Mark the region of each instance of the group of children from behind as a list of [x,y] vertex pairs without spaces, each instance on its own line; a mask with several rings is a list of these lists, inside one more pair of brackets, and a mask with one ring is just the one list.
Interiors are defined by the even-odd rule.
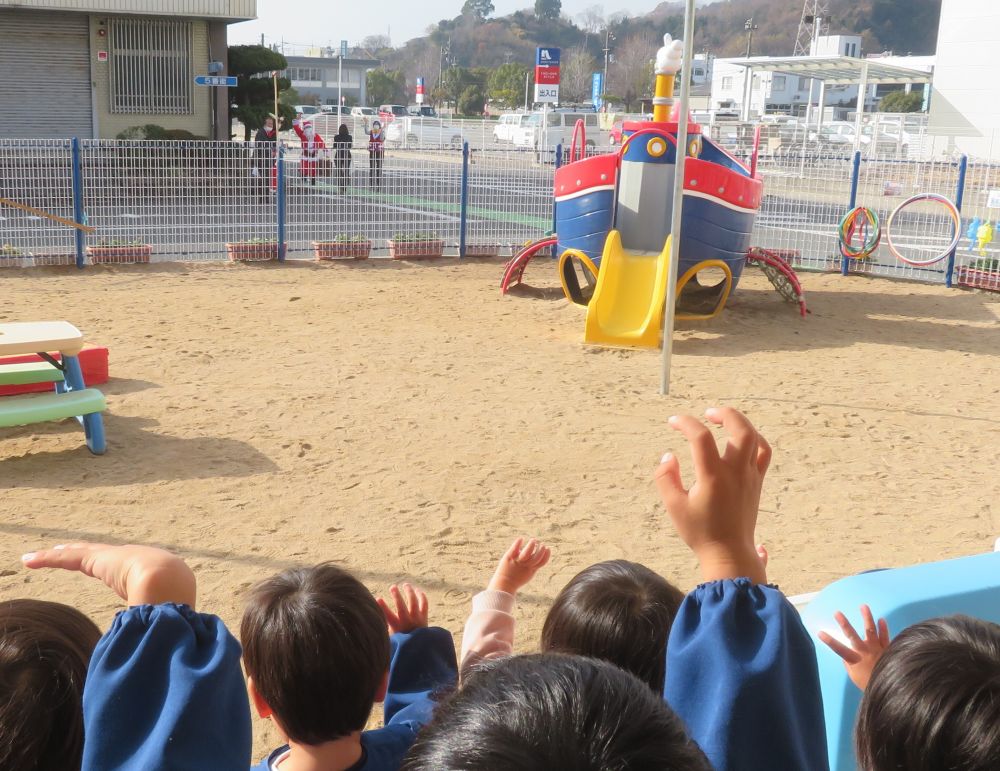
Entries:
[[[287,570],[260,583],[250,592],[237,641],[217,616],[196,612],[196,577],[179,557],[152,547],[72,544],[23,556],[27,568],[65,568],[98,578],[128,604],[104,634],[85,616],[67,605],[31,600],[0,602],[0,769],[247,769],[251,745],[250,706],[273,722],[285,741],[253,768],[286,771],[412,771],[535,770],[821,771],[829,766],[814,643],[786,598],[766,580],[767,554],[753,542],[757,510],[772,449],[744,415],[727,407],[707,411],[708,422],[723,426],[729,441],[720,455],[712,430],[691,416],[669,419],[692,448],[694,483],[685,489],[677,457],[667,453],[655,471],[655,482],[674,527],[699,562],[703,583],[686,594],[645,566],[623,560],[598,563],[579,572],[558,594],[544,622],[537,654],[513,655],[516,595],[551,559],[546,545],[518,538],[503,554],[486,589],[474,597],[458,659],[450,632],[428,625],[427,597],[406,583],[377,600],[358,579],[332,563]],[[864,694],[855,735],[857,758],[863,771],[1000,769],[1000,626],[966,617],[937,618],[908,628],[890,642],[888,628],[864,608],[864,638],[838,615],[849,646],[825,635]],[[374,706],[383,703],[383,727],[366,730]]]

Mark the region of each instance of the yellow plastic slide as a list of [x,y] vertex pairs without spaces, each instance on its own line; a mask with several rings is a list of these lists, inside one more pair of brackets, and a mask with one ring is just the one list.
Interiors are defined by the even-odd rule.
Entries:
[[660,254],[631,252],[624,249],[619,231],[611,230],[607,237],[593,297],[587,307],[585,342],[600,345],[659,348],[665,297],[667,287],[671,240],[669,236]]

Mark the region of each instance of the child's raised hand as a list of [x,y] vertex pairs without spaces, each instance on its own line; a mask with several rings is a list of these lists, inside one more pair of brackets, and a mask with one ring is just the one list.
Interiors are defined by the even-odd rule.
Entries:
[[864,690],[867,686],[874,668],[891,641],[886,619],[879,619],[877,625],[869,605],[862,605],[860,609],[865,630],[865,637],[863,641],[842,612],[836,612],[835,618],[842,631],[851,644],[850,648],[824,631],[818,633],[819,639],[844,660],[845,667],[851,680],[859,689]]
[[400,586],[394,585],[390,586],[389,593],[396,610],[391,609],[389,604],[384,598],[376,598],[385,616],[390,634],[411,632],[415,629],[428,626],[428,602],[426,594],[421,590],[408,583],[404,583]]
[[771,458],[771,447],[743,414],[733,408],[711,408],[705,412],[708,420],[725,428],[730,437],[724,452],[720,457],[714,435],[702,422],[690,416],[676,416],[669,419],[671,427],[681,432],[689,442],[693,459],[695,482],[688,490],[682,486],[679,460],[671,453],[665,454],[655,473],[655,480],[664,505],[681,537],[699,559],[704,581],[748,577],[756,583],[766,583],[764,564],[754,545],[754,533],[763,481]]
[[58,568],[79,572],[101,580],[131,606],[146,604],[177,603],[194,607],[196,598],[196,582],[194,574],[181,558],[163,549],[139,545],[115,546],[83,542],[79,542],[23,555],[22,562],[28,568]]
[[517,538],[500,559],[495,572],[488,585],[488,590],[499,590],[514,595],[525,585],[530,582],[538,570],[548,563],[551,552],[550,548],[533,538],[525,543],[523,538]]

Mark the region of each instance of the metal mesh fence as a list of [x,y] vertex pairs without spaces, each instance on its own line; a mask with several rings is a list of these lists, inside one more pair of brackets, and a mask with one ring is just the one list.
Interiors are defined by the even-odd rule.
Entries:
[[473,150],[470,159],[468,219],[466,245],[468,254],[479,255],[512,253],[527,242],[538,238],[553,229],[553,169],[557,151],[553,149],[541,152],[510,150]]
[[[29,143],[17,140],[0,140],[0,197],[69,220],[73,219],[72,173],[71,143],[67,140],[42,140]],[[73,230],[41,215],[3,203],[0,207],[0,267],[24,267],[38,265],[75,265],[75,238]]]
[[[282,235],[288,258],[311,258],[315,243],[368,243],[371,256],[387,256],[392,241],[426,237],[440,242],[445,254],[457,255],[464,241],[466,255],[505,255],[552,230],[552,188],[557,149],[527,150],[509,146],[470,147],[464,159],[461,146],[387,142],[380,164],[372,162],[362,119],[352,119],[347,129],[354,134],[349,167],[336,162],[332,146],[336,127],[317,126],[330,150],[311,160],[294,135],[283,135],[280,154],[275,143],[178,141],[83,141],[75,163],[72,142],[65,140],[0,140],[0,197],[72,221],[77,214],[96,231],[82,238],[87,264],[223,259],[228,255],[265,259],[277,256]],[[839,271],[838,223],[851,204],[853,156],[810,153],[801,147],[761,154],[757,163],[766,193],[755,223],[752,244],[781,252],[798,269]],[[964,181],[962,239],[955,259],[955,282],[1000,290],[1000,233],[991,238],[1000,210],[1000,164],[970,163]],[[932,192],[956,201],[963,164],[951,158],[917,162],[892,154],[861,160],[856,201],[878,213],[884,227],[893,209],[912,194]],[[75,263],[77,241],[73,229],[22,208],[0,205],[0,267]],[[954,231],[948,212],[940,203],[922,202],[907,207],[893,222],[894,243],[903,255],[919,262],[943,253]],[[884,242],[870,258],[849,262],[850,271],[939,283],[947,279],[948,259],[924,266],[911,266],[892,255]],[[74,168],[80,192],[74,212]],[[587,147],[588,155],[607,151]],[[565,145],[561,162],[569,161]]]

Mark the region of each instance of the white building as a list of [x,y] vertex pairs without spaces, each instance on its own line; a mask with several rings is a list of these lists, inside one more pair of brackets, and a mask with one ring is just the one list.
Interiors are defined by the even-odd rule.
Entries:
[[977,157],[1000,157],[1000,90],[995,69],[995,63],[1000,45],[1000,4],[995,0],[943,0],[937,42],[937,55],[931,97],[929,127],[931,132],[951,137],[948,141],[950,148]]

